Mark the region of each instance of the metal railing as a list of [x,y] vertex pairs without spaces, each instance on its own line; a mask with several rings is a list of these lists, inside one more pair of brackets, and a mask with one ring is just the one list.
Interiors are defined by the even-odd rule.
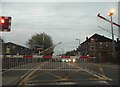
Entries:
[[33,69],[34,67],[42,65],[43,63],[47,62],[47,64],[44,64],[46,65],[40,67],[39,69],[42,70],[46,69],[49,70],[59,70],[57,69],[62,70],[70,70],[83,68],[81,69],[86,69],[90,68],[87,66],[89,66],[88,64],[90,63],[90,59],[76,59],[76,60],[75,62],[71,62],[67,61],[69,62],[62,61],[62,59],[45,58],[27,58],[13,57],[15,58],[11,57],[6,57],[8,58],[2,58],[2,68],[3,72],[5,70],[11,70],[9,69],[16,70],[26,70]]

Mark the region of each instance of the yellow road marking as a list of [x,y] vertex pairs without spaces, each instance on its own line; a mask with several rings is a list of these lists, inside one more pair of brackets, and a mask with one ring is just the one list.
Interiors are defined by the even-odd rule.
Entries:
[[[19,85],[24,85],[28,83],[26,82],[28,82],[30,77],[37,71],[37,68],[39,69],[40,67],[49,62],[46,62],[42,64],[37,66],[37,67],[33,68],[33,71],[32,71],[21,81]],[[19,86],[18,85],[18,87],[19,87]]]
[[112,81],[113,80],[103,75],[100,75],[106,80],[108,80]]
[[113,80],[107,77],[106,76],[104,72],[102,67],[99,65],[98,66],[102,74],[102,76],[101,74],[102,78],[104,78],[106,80],[111,80],[109,81]]
[[[41,74],[38,75],[42,75],[47,73],[61,80],[67,80],[68,76],[64,77],[61,77],[56,75],[49,72],[45,72]],[[36,76],[28,78],[30,79],[28,80],[30,80],[38,76],[37,74]],[[61,68],[63,67],[56,67],[56,69]],[[34,69],[34,71],[36,70],[38,69]]]
[[92,75],[96,77],[97,77],[101,80],[108,80],[110,81],[113,80],[103,75],[99,75],[101,76],[94,74]]
[[68,76],[64,76],[66,77],[62,77],[61,79],[58,80],[68,80]]
[[[67,80],[68,76],[64,77],[60,77],[60,76],[54,74],[47,71],[48,72],[45,72],[41,74],[38,75],[42,75],[48,73],[48,74],[53,76],[59,79],[60,80]],[[29,78],[29,80],[34,78],[38,76],[37,74],[36,76]],[[58,67],[60,66],[56,67],[56,69],[62,68],[64,67]]]
[[44,73],[36,75],[28,79],[30,80],[35,78],[35,77],[43,75],[47,73],[48,72],[44,72]]
[[59,76],[49,72],[46,72],[49,74],[59,79],[61,79],[63,78]]
[[91,63],[92,65],[103,66],[113,68],[119,68],[119,65],[112,65],[114,66],[110,65],[104,65]]
[[[53,82],[56,82],[56,81],[64,81],[67,80],[67,81],[80,81],[79,79],[68,79],[67,75],[65,78],[62,78],[62,79],[56,79],[56,80],[33,80],[33,81],[29,81],[31,83],[32,82],[34,83],[34,82],[47,82],[47,81],[53,81]],[[99,78],[87,78],[87,80],[100,80]],[[101,80],[102,80],[102,79]]]
[[99,68],[100,70],[103,75],[106,76],[102,68],[100,66]]
[[[57,80],[68,80],[68,76],[62,77],[59,76],[49,72],[46,72],[39,75],[42,75],[48,73],[48,74],[53,76],[57,78],[59,79]],[[38,76],[37,74],[36,76],[29,78],[29,80],[34,78]]]
[[[105,76],[105,72],[104,74],[102,67],[101,69],[100,65],[96,65],[99,66],[100,69],[103,75],[99,76],[95,74],[92,74],[92,76],[94,76],[98,78],[100,80],[111,80],[109,81],[113,80]],[[77,68],[81,69],[79,66],[78,68],[76,64],[76,66],[74,65],[68,64],[67,62],[68,65],[77,67]],[[82,70],[85,71],[87,70]],[[76,71],[78,71],[77,69]]]
[[[94,74],[92,75],[100,79],[101,80],[111,80],[109,81],[113,80],[107,77],[106,76],[103,70],[100,66],[101,65],[97,65],[99,68],[102,74],[103,75],[99,76]],[[72,66],[74,66],[80,69],[81,69],[81,68],[74,65],[70,65]],[[71,64],[67,64],[69,65]],[[76,71],[78,71],[77,69]]]

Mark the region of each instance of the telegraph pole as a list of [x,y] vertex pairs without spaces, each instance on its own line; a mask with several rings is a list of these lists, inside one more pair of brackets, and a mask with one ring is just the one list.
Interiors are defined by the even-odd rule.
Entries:
[[[100,15],[100,13],[96,16],[98,17],[110,23],[111,23],[111,27],[112,39],[112,53],[114,59],[116,57],[115,46],[114,36],[113,31],[113,25],[117,26],[118,28],[119,26],[118,35],[120,34],[120,24],[113,22],[112,17],[115,11],[114,9],[111,9],[109,13],[108,12],[108,17],[109,15],[111,20],[109,20],[106,18]],[[118,37],[120,38],[119,35]]]
[[113,58],[115,58],[115,44],[113,31],[113,25],[112,20],[112,16],[110,16],[111,20],[111,27],[112,35],[112,39],[113,51]]

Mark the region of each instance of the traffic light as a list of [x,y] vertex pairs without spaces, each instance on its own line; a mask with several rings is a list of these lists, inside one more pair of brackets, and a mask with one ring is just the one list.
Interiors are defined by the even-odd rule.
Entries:
[[11,17],[4,16],[0,16],[0,31],[3,31],[10,32],[11,28]]
[[3,25],[5,22],[5,21],[6,20],[2,19],[0,21]]

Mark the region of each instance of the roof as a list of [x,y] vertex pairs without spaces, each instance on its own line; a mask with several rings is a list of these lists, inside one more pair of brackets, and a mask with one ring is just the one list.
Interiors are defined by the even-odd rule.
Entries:
[[94,38],[95,42],[112,42],[112,39],[106,37],[98,34],[97,33],[95,34],[86,40],[82,43],[80,44],[82,44],[91,40],[91,38]]
[[30,48],[26,47],[16,44],[11,42],[8,42],[4,44],[10,44],[14,45],[25,48],[29,49]]

